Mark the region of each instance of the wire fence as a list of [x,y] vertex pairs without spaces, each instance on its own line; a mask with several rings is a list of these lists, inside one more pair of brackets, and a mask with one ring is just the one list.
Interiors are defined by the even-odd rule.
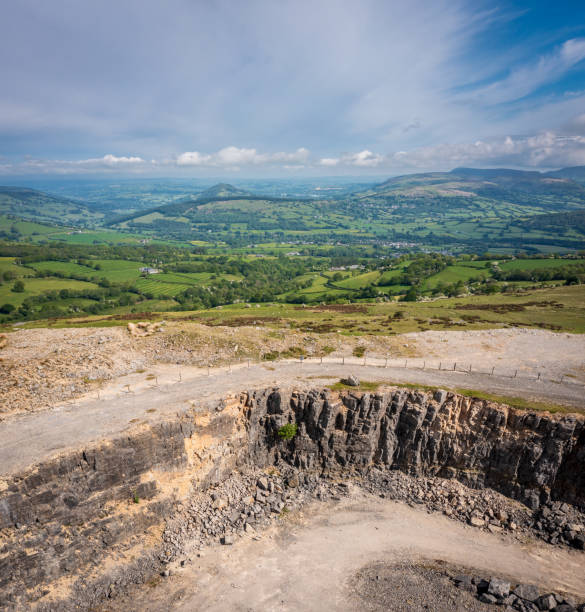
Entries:
[[[344,366],[353,368],[374,367],[383,370],[402,370],[452,373],[533,381],[537,383],[544,383],[585,388],[585,382],[566,374],[552,374],[543,369],[534,370],[510,368],[503,365],[477,364],[434,359],[414,358],[403,358],[358,357],[352,356],[301,357],[292,359],[270,360],[241,359],[219,366],[204,366],[195,377],[191,374],[184,380],[180,367],[177,368],[177,379],[170,384],[168,379],[160,383],[157,376],[152,374],[147,388],[156,389],[163,393],[169,393],[177,384],[188,380],[203,379],[258,366],[272,367],[270,364],[290,366],[298,366],[300,372],[309,366],[330,365]],[[119,397],[126,395],[132,395],[144,386],[135,383],[126,385],[115,395]],[[75,404],[76,399],[64,400],[67,405]],[[97,389],[97,400],[105,399]]]
[[359,367],[376,367],[382,369],[404,369],[422,371],[432,371],[450,373],[470,374],[502,378],[530,380],[538,382],[580,386],[585,388],[585,380],[580,380],[569,374],[550,373],[543,369],[514,368],[503,365],[492,365],[484,363],[479,364],[459,361],[417,358],[403,358],[357,357],[353,356],[343,356],[301,357],[293,359],[269,360],[250,360],[239,360],[220,367],[207,366],[207,375],[211,376],[215,372],[222,373],[242,368],[260,365],[270,366],[270,364],[298,364],[301,368],[305,365],[337,365]]

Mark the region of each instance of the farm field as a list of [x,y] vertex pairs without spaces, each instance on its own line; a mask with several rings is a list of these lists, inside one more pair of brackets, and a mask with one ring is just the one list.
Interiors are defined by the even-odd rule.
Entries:
[[23,292],[14,292],[12,289],[12,283],[5,283],[0,286],[0,305],[7,304],[11,304],[15,306],[22,304],[25,299],[31,296],[37,296],[50,291],[73,290],[97,289],[97,285],[87,282],[70,279],[48,278],[23,278],[25,288]]

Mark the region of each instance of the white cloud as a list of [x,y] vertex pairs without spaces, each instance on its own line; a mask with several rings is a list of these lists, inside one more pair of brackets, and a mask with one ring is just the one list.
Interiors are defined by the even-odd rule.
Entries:
[[177,157],[177,165],[182,166],[195,166],[206,165],[210,160],[211,156],[202,154],[196,151],[192,152],[185,152]]
[[302,147],[292,152],[260,153],[254,148],[240,148],[233,146],[229,146],[211,154],[204,154],[197,151],[183,153],[178,156],[176,162],[180,166],[216,166],[233,168],[242,166],[265,165],[279,164],[284,163],[288,165],[300,164],[302,165],[308,162],[310,153],[307,149]]
[[91,159],[79,161],[76,163],[83,164],[95,164],[103,163],[109,166],[114,166],[120,164],[124,165],[129,164],[136,164],[145,163],[145,160],[140,157],[134,156],[124,156],[118,157],[111,154],[106,154],[103,158],[95,159]]
[[342,156],[342,162],[351,165],[362,167],[375,167],[381,164],[384,160],[383,156],[372,152],[368,150],[364,150],[357,153]]
[[425,170],[439,169],[443,170],[463,165],[480,166],[506,166],[530,168],[551,168],[575,165],[585,165],[585,136],[577,135],[564,135],[549,131],[528,136],[511,136],[487,141],[479,140],[471,143],[443,144],[390,154],[386,158],[383,166]]
[[319,165],[327,167],[333,167],[338,165],[341,159],[337,158],[321,158],[318,163]]
[[13,174],[61,174],[59,175],[108,172],[115,169],[141,173],[147,171],[151,166],[156,165],[155,161],[148,162],[139,156],[118,156],[111,154],[107,154],[102,157],[76,160],[52,160],[27,157],[23,162],[7,164],[0,167],[0,174],[8,175]]

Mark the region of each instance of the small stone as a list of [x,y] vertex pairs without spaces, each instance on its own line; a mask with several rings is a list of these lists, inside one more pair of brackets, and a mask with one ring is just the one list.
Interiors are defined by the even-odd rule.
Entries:
[[473,516],[469,519],[469,524],[475,527],[481,527],[485,526],[485,521],[479,517]]
[[354,386],[356,387],[360,385],[360,383],[359,378],[353,375],[351,375],[346,378],[341,380],[342,383],[349,386]]
[[213,503],[212,505],[214,509],[221,509],[227,506],[228,503],[226,499],[218,497],[217,497]]
[[488,594],[493,595],[499,599],[507,597],[510,591],[510,583],[500,579],[495,578],[491,578],[488,587]]
[[555,597],[551,594],[547,594],[538,598],[535,602],[539,610],[545,611],[549,610],[553,610],[557,606],[557,602]]
[[265,477],[260,477],[262,478],[258,478],[257,483],[256,483],[259,488],[265,491],[269,491],[269,483],[267,478]]
[[233,536],[226,534],[221,539],[221,543],[224,545],[233,545],[234,541]]
[[497,598],[494,596],[490,594],[486,593],[482,593],[479,598],[481,602],[489,604],[493,604],[497,603]]
[[533,602],[537,599],[539,594],[538,589],[535,585],[525,584],[519,584],[514,590],[514,594],[518,597],[527,601]]
[[470,592],[475,592],[476,590],[474,585],[473,585],[471,576],[465,575],[459,575],[454,577],[454,581],[457,587]]
[[489,524],[488,525],[488,530],[492,533],[496,534],[497,533],[501,533],[503,529],[501,526],[495,525],[491,523]]

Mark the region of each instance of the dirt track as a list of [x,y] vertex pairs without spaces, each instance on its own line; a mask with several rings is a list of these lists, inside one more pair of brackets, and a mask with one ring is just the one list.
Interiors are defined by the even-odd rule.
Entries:
[[308,358],[325,354],[339,363],[344,355],[347,359],[358,349],[365,352],[368,359],[389,359],[398,365],[398,360],[408,359],[411,366],[444,367],[490,371],[501,376],[537,377],[539,373],[547,380],[559,380],[564,376],[568,380],[585,382],[585,336],[530,329],[501,329],[474,331],[421,332],[399,336],[346,336],[333,333],[309,334],[291,330],[276,331],[262,326],[228,327],[208,327],[191,322],[170,324],[151,337],[134,338],[123,328],[39,329],[22,330],[8,334],[8,345],[0,351],[0,421],[14,414],[44,410],[113,383],[120,377],[140,371],[171,364],[182,367],[216,367],[249,359],[258,363],[260,355],[277,355],[281,358],[302,351]]
[[171,366],[160,366],[154,369],[155,375],[142,372],[117,379],[100,391],[98,400],[96,391],[71,403],[59,405],[52,410],[15,416],[0,423],[0,473],[4,475],[62,451],[80,446],[115,434],[142,423],[154,421],[190,408],[202,409],[231,393],[237,393],[243,390],[270,386],[308,388],[335,382],[351,373],[357,373],[362,380],[392,383],[406,382],[448,387],[462,387],[538,399],[543,397],[580,406],[584,405],[585,388],[581,385],[538,382],[522,378],[513,379],[476,373],[472,373],[356,365],[341,365],[337,359],[337,363],[318,363],[282,362],[248,367],[244,364],[231,368],[206,369]]
[[[124,329],[28,330],[11,334],[7,348],[3,349],[0,367],[10,369],[14,376],[27,375],[28,387],[2,378],[8,389],[0,390],[4,420],[0,422],[0,474],[7,474],[62,451],[113,435],[144,422],[152,421],[191,407],[202,408],[228,394],[271,385],[305,387],[331,384],[353,372],[362,380],[386,383],[410,383],[481,390],[506,396],[519,396],[536,401],[544,399],[581,409],[585,409],[585,387],[582,380],[585,336],[558,334],[536,330],[490,330],[471,332],[426,332],[391,338],[377,338],[337,339],[340,343],[337,351],[322,360],[314,358],[302,364],[297,360],[247,365],[238,352],[243,344],[256,347],[266,336],[268,330],[195,327],[172,329],[148,338],[131,338]],[[366,359],[351,357],[351,342],[369,347]],[[212,352],[220,362],[235,364],[228,367],[202,368]],[[287,347],[294,339],[285,335],[269,346]],[[306,336],[303,341],[311,345],[311,353],[319,352],[317,340]],[[60,394],[62,377],[66,382],[66,395]],[[39,396],[51,398],[51,402],[38,401]],[[83,384],[79,384],[80,370],[84,377]],[[92,382],[87,379],[98,376],[99,380]],[[332,342],[325,337],[318,342]],[[23,414],[22,406],[31,411]]]

